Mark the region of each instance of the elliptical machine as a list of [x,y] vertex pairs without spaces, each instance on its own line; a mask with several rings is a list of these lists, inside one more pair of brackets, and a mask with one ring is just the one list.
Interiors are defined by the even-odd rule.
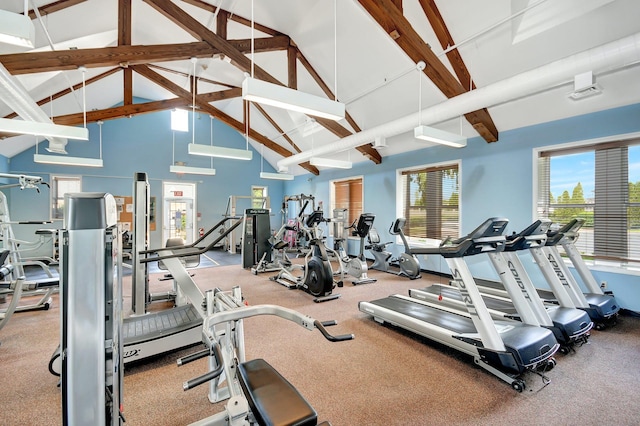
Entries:
[[369,213],[362,213],[359,218],[356,225],[355,221],[350,226],[344,229],[354,229],[350,235],[360,237],[359,253],[357,257],[352,258],[347,254],[345,246],[346,242],[345,238],[340,238],[336,239],[339,260],[342,270],[347,274],[355,278],[352,282],[354,285],[372,283],[378,281],[367,276],[368,267],[366,259],[364,255],[365,244],[364,240],[372,227],[376,215]]
[[399,235],[403,242],[405,250],[400,256],[399,258],[390,260],[390,264],[398,266],[401,271],[396,275],[405,276],[413,280],[421,277],[421,271],[419,261],[416,255],[412,253],[411,249],[405,236],[403,230],[406,222],[406,218],[397,218],[388,231],[392,235]]
[[[304,265],[292,265],[288,267],[283,267],[277,275],[269,278],[274,281],[289,288],[296,288],[301,289],[315,296],[314,302],[318,303],[336,299],[340,297],[340,294],[331,294],[335,286],[342,287],[342,281],[334,282],[333,276],[333,272],[327,251],[328,250],[321,238],[318,228],[319,224],[326,221],[321,210],[314,210],[307,218],[305,222],[306,228],[311,230],[309,244],[310,248],[305,257]],[[296,276],[291,272],[296,269],[303,269],[303,276]]]

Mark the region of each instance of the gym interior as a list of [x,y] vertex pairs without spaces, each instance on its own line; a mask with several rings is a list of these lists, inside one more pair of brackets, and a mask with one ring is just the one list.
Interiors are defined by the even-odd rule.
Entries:
[[36,36],[29,48],[0,37],[0,376],[0,424],[128,425],[253,425],[562,424],[638,424],[640,399],[635,389],[640,379],[640,49],[639,5],[632,0],[600,1],[560,8],[553,2],[334,1],[174,0],[10,0],[0,5],[0,36],[24,25]]

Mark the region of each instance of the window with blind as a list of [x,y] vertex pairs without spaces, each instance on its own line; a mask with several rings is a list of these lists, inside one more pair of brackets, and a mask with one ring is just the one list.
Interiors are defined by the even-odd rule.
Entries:
[[540,152],[538,158],[538,190],[537,213],[539,218],[549,218],[555,223],[563,224],[574,218],[583,218],[585,222],[575,245],[587,259],[611,261],[621,264],[640,262],[640,139],[622,142],[613,142],[570,149]]
[[349,225],[359,218],[362,213],[363,205],[363,182],[361,177],[344,180],[333,181],[332,190],[333,191],[332,198],[333,202],[332,211],[336,209],[347,209],[347,222],[345,226]]
[[423,241],[427,239],[441,240],[449,237],[458,239],[460,232],[459,201],[460,189],[458,164],[450,164],[434,167],[424,167],[400,171],[400,182],[401,194],[399,194],[402,215],[406,220],[404,232],[407,237],[416,241]]

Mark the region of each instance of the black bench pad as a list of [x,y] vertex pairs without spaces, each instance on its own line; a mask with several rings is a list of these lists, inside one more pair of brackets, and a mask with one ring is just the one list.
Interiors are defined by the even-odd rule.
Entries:
[[239,364],[238,369],[238,377],[251,409],[258,424],[266,426],[282,426],[287,425],[296,426],[317,425],[317,413],[299,392],[279,373],[263,359],[255,359]]

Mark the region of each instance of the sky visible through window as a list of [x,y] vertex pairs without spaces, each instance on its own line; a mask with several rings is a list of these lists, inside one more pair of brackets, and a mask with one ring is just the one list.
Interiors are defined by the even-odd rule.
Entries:
[[[551,192],[556,200],[566,190],[571,197],[573,190],[578,183],[582,183],[584,198],[593,200],[594,194],[595,170],[595,152],[586,152],[577,154],[554,157],[551,158],[550,172]],[[635,183],[640,181],[640,145],[630,146],[628,155],[629,161],[629,181]]]

